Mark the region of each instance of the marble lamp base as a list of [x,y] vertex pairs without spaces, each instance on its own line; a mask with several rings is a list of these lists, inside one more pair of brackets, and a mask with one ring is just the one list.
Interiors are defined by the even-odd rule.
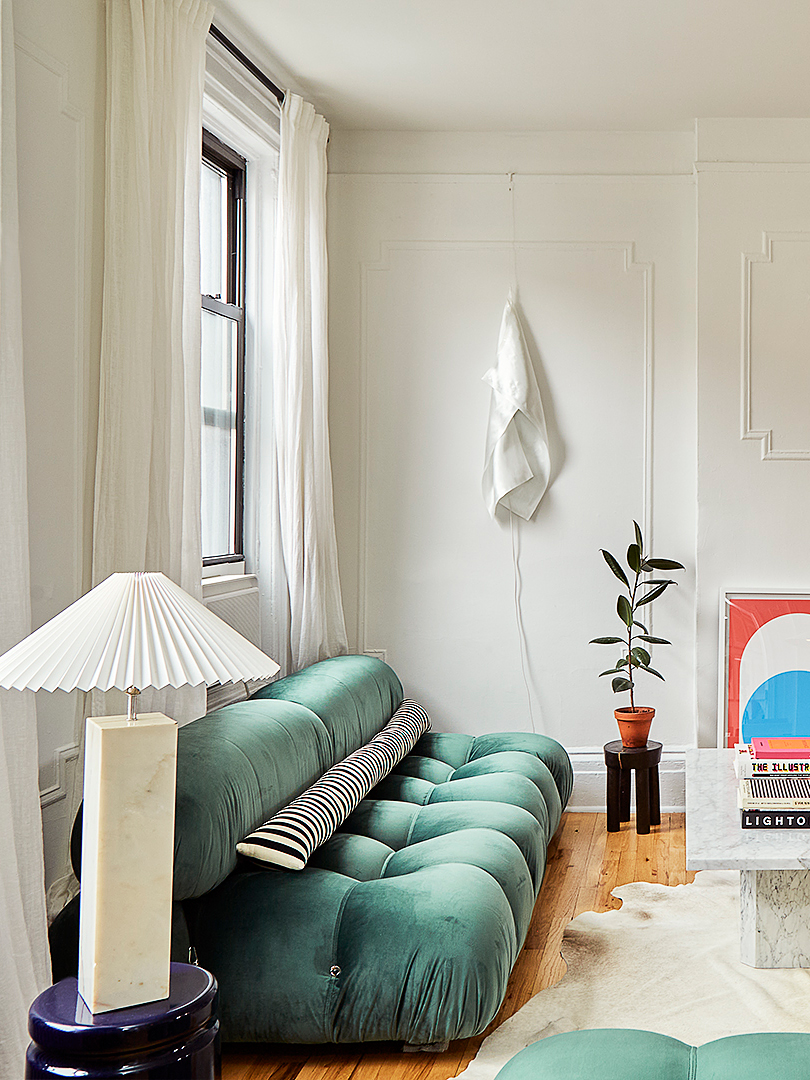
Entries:
[[165,999],[169,993],[177,731],[177,723],[161,713],[147,713],[130,722],[126,716],[89,718],[86,726],[78,992],[93,1014]]
[[766,968],[810,967],[810,870],[740,870],[740,957],[742,962],[752,967]]

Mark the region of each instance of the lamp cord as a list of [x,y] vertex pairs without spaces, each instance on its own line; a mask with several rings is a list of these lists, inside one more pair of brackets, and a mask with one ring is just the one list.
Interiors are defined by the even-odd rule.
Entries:
[[519,546],[516,542],[515,515],[510,512],[510,531],[513,561],[514,581],[514,597],[516,621],[520,648],[521,669],[527,697],[529,715],[532,731],[537,732],[532,705],[532,698],[528,673],[528,650],[520,600],[522,585],[519,566]]

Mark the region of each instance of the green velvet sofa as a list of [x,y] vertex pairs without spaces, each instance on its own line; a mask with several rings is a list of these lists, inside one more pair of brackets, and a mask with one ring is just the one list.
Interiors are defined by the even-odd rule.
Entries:
[[643,1030],[593,1029],[552,1036],[532,1044],[512,1058],[497,1074],[496,1080],[806,1080],[810,1075],[810,1033],[760,1033],[731,1036],[694,1047],[670,1037]]
[[[317,1043],[392,1040],[419,1046],[480,1033],[496,1015],[527,930],[545,869],[547,844],[556,830],[573,781],[570,762],[561,745],[532,732],[479,735],[428,732],[299,872],[274,869],[237,856],[236,843],[382,729],[403,700],[403,687],[390,666],[370,657],[346,656],[327,660],[267,686],[250,700],[225,707],[182,728],[179,733],[175,849],[173,957],[187,960],[189,946],[219,981],[222,1036],[229,1041]],[[55,974],[65,974],[75,954],[76,904],[55,922],[51,935]],[[78,865],[79,821],[74,828],[74,865]]]

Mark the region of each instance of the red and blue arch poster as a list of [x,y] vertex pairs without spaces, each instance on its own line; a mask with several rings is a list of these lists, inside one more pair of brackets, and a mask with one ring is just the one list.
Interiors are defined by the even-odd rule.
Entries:
[[722,745],[732,746],[759,737],[810,736],[810,595],[786,594],[725,593],[722,613],[725,625],[725,664]]

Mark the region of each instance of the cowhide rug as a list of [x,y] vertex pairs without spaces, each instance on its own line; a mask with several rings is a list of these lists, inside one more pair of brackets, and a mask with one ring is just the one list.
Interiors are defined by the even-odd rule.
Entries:
[[536,995],[483,1042],[478,1054],[461,1076],[466,1080],[492,1080],[504,1063],[528,1044],[550,1035],[575,1030],[609,1027],[638,1028],[666,1034],[695,1045],[732,1034],[761,1031],[810,1032],[810,969],[753,969],[739,961],[739,874],[735,871],[701,871],[693,883],[674,887],[638,882],[615,888],[612,894],[622,900],[622,908],[602,913],[586,912],[573,919],[564,933],[561,951],[568,970],[559,982]]

